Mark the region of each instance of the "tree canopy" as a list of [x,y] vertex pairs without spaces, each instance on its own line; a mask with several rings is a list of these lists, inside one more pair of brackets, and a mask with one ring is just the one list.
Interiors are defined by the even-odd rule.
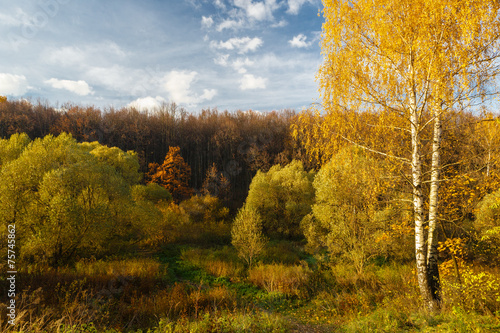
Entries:
[[[401,173],[407,178],[413,192],[416,259],[419,284],[422,295],[429,309],[437,310],[440,305],[436,231],[439,204],[438,195],[441,167],[442,119],[455,111],[476,105],[496,92],[494,86],[499,67],[498,60],[500,53],[500,22],[498,18],[499,3],[495,1],[411,0],[354,1],[324,0],[324,21],[321,44],[324,61],[317,76],[325,117],[318,111],[302,116],[304,126],[296,125],[293,130],[296,137],[301,137],[310,155],[321,158],[335,155],[345,141],[402,164]],[[430,190],[427,196],[423,189],[424,174],[430,174]],[[432,160],[425,171],[424,158],[430,156]],[[425,206],[428,205],[428,224],[425,215]]]
[[126,244],[127,240],[136,241],[146,236],[147,224],[154,223],[155,214],[160,219],[159,213],[154,206],[140,205],[141,200],[135,201],[131,194],[131,187],[146,187],[137,183],[141,178],[137,156],[132,152],[124,152],[116,148],[108,148],[95,142],[79,144],[69,135],[49,136],[31,141],[24,134],[16,135],[0,140],[0,151],[3,157],[0,172],[0,204],[2,208],[0,215],[1,228],[5,228],[9,223],[17,226],[21,257],[58,266],[77,256],[90,252],[94,254],[102,253]]

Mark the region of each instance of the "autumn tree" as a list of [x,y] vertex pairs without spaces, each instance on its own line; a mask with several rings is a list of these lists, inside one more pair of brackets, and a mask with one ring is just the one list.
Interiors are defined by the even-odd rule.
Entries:
[[[432,311],[440,309],[439,275],[437,268],[437,250],[436,227],[439,204],[438,195],[441,165],[442,121],[453,109],[462,109],[480,102],[496,91],[489,89],[497,73],[500,27],[497,1],[408,0],[356,1],[324,0],[324,22],[321,46],[325,60],[318,73],[319,86],[326,116],[313,126],[311,135],[296,127],[294,133],[305,138],[304,142],[310,150],[322,151],[322,140],[306,139],[312,137],[329,138],[334,142],[348,142],[406,165],[410,169],[407,178],[412,186],[417,274],[421,294],[428,308]],[[401,149],[376,139],[378,137],[392,138],[401,137],[410,143],[408,149]],[[430,191],[426,199],[423,185],[426,173],[430,174]],[[352,129],[361,127],[378,134],[366,136]],[[423,156],[431,156],[429,169],[424,171]],[[366,122],[372,114],[377,114],[377,123]],[[312,114],[312,119],[318,118],[318,114]],[[425,205],[429,207],[426,219]],[[361,114],[365,119],[357,118]]]
[[1,96],[0,94],[0,103],[2,103],[6,101],[7,101],[7,98],[5,96]]
[[240,209],[233,223],[231,232],[232,242],[233,246],[237,249],[239,256],[246,261],[249,266],[251,267],[255,260],[262,252],[267,242],[267,240],[262,232],[262,219],[259,213],[253,208],[245,206]]
[[224,201],[227,201],[230,189],[230,184],[228,179],[220,172],[219,172],[217,167],[215,163],[213,163],[212,167],[207,171],[205,179],[202,186],[202,193],[206,195],[210,195],[215,196],[219,198]]
[[172,195],[172,196],[177,203],[192,196],[192,190],[189,186],[189,182],[191,175],[191,168],[184,160],[180,153],[180,147],[170,147],[168,152],[162,165],[158,165],[156,162],[149,165],[149,172],[148,174],[149,182],[157,183],[167,189]]
[[96,144],[79,144],[70,135],[62,134],[57,137],[49,136],[26,144],[26,135],[14,135],[8,140],[0,140],[0,148],[5,152],[9,152],[7,160],[3,161],[0,170],[0,231],[4,231],[7,225],[15,223],[18,231],[20,257],[40,263],[48,263],[56,266],[64,263],[79,255],[99,255],[145,238],[148,223],[153,224],[162,217],[160,213],[153,205],[139,205],[131,195],[131,187],[137,186],[140,176],[137,158],[133,152],[125,152]]
[[284,238],[298,237],[302,236],[302,232],[300,228],[300,222],[304,216],[310,213],[312,204],[314,199],[314,189],[312,185],[314,175],[314,171],[307,172],[300,161],[294,160],[286,166],[276,165],[270,168],[268,172],[264,172],[258,171],[252,180],[249,190],[248,196],[245,202],[245,207],[254,209],[262,216],[263,222],[263,229],[266,235]]
[[381,249],[382,245],[378,240],[382,238],[383,234],[393,220],[399,220],[394,212],[390,203],[387,182],[389,178],[384,163],[368,155],[358,147],[343,149],[321,168],[314,180],[313,184],[316,191],[315,202],[312,208],[312,212],[303,219],[301,225],[308,242],[309,247],[326,247],[331,257],[337,257],[353,264],[357,272],[361,274],[369,258],[382,253]]

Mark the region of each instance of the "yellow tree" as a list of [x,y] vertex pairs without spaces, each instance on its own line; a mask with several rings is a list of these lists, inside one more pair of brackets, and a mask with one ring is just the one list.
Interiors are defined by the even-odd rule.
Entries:
[[[489,88],[498,70],[500,24],[498,18],[499,2],[492,0],[324,0],[324,21],[321,45],[324,61],[317,76],[325,114],[315,125],[311,135],[296,127],[293,133],[305,139],[306,149],[322,151],[321,141],[309,137],[329,137],[334,142],[349,142],[408,165],[410,173],[408,180],[412,187],[417,271],[419,285],[422,296],[431,312],[440,308],[439,282],[435,228],[437,221],[442,119],[452,110],[464,108],[481,101],[493,93]],[[387,144],[381,137],[390,140],[395,137],[403,138],[407,144],[402,141],[403,150]],[[426,199],[423,187],[425,173],[430,173],[430,193]],[[423,158],[431,155],[430,170],[424,170]],[[375,136],[361,135],[357,129],[364,127]],[[373,113],[377,115],[373,124],[367,123]],[[429,207],[428,218],[424,217],[426,202]],[[431,145],[424,145],[430,139]]]
[[0,94],[0,103],[4,102],[8,99],[4,96],[1,96]]

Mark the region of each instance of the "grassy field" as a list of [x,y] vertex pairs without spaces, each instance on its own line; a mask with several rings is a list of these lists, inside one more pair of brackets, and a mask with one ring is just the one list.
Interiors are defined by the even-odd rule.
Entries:
[[[492,332],[500,330],[500,299],[479,280],[470,282],[479,285],[467,285],[467,273],[481,279],[481,273],[463,270],[461,287],[457,286],[452,275],[443,277],[443,311],[432,316],[422,308],[412,262],[405,264],[373,260],[361,276],[348,265],[327,263],[304,252],[302,242],[276,241],[270,243],[260,261],[251,268],[246,267],[238,257],[234,248],[228,245],[208,246],[189,244],[171,244],[153,252],[139,252],[127,257],[114,257],[101,260],[81,260],[70,266],[57,269],[29,266],[19,272],[18,277],[21,288],[17,303],[17,324],[13,327],[6,322],[6,307],[1,308],[1,332],[432,332]],[[499,282],[499,271],[482,269],[488,281]],[[1,280],[2,289],[8,282]]]

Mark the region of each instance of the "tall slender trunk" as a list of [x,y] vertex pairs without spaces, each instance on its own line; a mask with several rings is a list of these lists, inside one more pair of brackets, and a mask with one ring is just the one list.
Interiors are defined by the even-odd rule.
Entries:
[[429,199],[429,219],[427,245],[427,257],[428,281],[432,296],[432,306],[435,310],[439,309],[441,300],[438,264],[437,235],[437,216],[439,200],[438,191],[439,193],[440,163],[441,136],[442,130],[440,109],[436,107],[434,114],[433,142],[432,149],[431,176]]
[[419,118],[415,107],[411,115],[411,128],[412,150],[412,174],[413,196],[413,204],[415,228],[415,247],[417,274],[418,282],[422,296],[427,305],[431,298],[431,295],[428,284],[428,280],[426,258],[424,219],[422,183],[422,168],[419,126]]
[[434,312],[438,309],[431,290],[429,283],[427,260],[426,241],[424,223],[424,199],[422,187],[422,155],[421,148],[420,119],[416,101],[416,95],[414,92],[410,109],[411,142],[412,146],[412,165],[413,205],[415,229],[415,249],[416,259],[417,277],[420,291],[423,299],[430,312]]

